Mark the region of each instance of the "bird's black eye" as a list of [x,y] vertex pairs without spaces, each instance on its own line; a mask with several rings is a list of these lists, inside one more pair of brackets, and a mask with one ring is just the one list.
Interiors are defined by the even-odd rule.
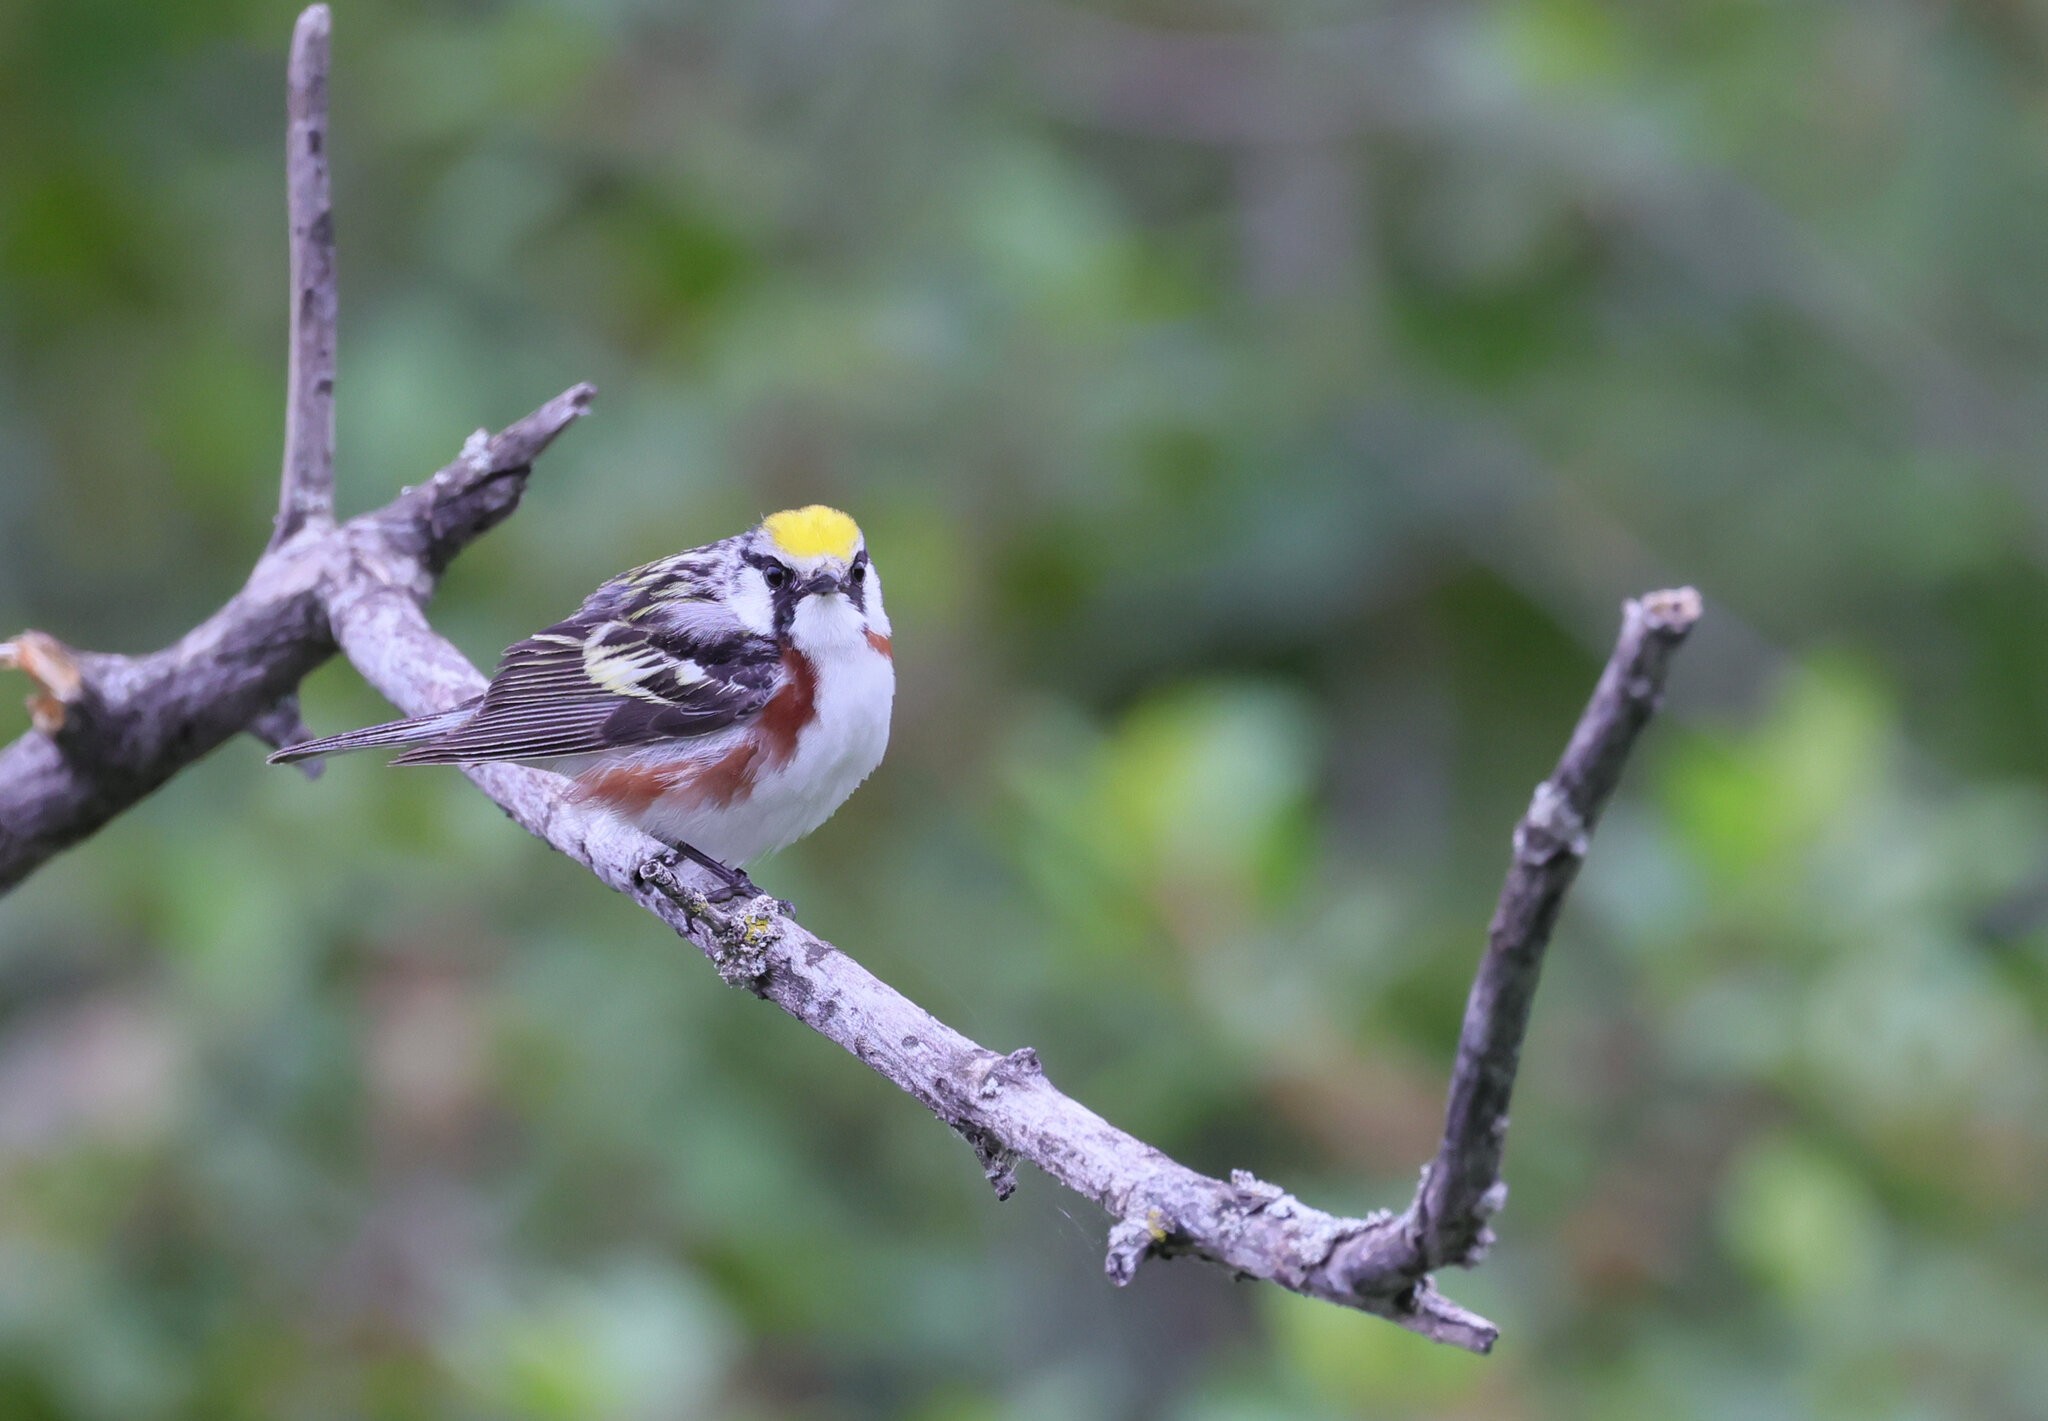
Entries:
[[764,579],[770,589],[778,590],[788,583],[791,574],[787,567],[779,563],[770,562],[763,569]]
[[867,574],[867,561],[864,553],[855,560],[850,570],[850,576],[855,583],[864,582]]

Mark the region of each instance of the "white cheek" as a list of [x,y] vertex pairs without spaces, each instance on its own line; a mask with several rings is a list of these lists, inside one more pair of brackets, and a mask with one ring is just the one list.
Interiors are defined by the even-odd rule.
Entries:
[[878,571],[870,564],[863,592],[867,626],[879,635],[887,638],[892,634],[889,619],[884,608],[881,582]]
[[741,568],[730,602],[731,611],[746,629],[760,635],[771,635],[774,629],[773,602],[765,579],[759,569],[749,565]]

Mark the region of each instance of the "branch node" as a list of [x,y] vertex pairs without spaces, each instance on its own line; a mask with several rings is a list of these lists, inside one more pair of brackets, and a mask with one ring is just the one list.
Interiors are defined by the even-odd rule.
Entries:
[[1261,1180],[1247,1170],[1232,1169],[1230,1179],[1231,1185],[1239,1203],[1245,1207],[1248,1213],[1255,1213],[1272,1208],[1290,1197],[1278,1186]]
[[726,984],[747,989],[759,996],[770,966],[769,953],[781,938],[785,905],[771,896],[762,893],[731,912],[715,906],[706,894],[681,880],[670,857],[654,856],[638,864],[633,876],[678,905],[693,922],[702,922],[711,934],[707,953]]
[[1533,867],[1541,867],[1562,856],[1583,859],[1589,849],[1589,838],[1584,819],[1567,794],[1549,779],[1536,786],[1529,809],[1514,833],[1514,853],[1518,861]]
[[0,669],[21,669],[38,687],[25,700],[35,730],[54,738],[65,728],[71,710],[84,704],[89,694],[84,675],[72,650],[47,633],[27,629],[11,641],[0,643]]
[[978,1092],[984,1100],[993,1099],[1007,1086],[1019,1084],[1044,1074],[1042,1065],[1034,1048],[1026,1046],[1001,1056],[990,1053],[982,1066]]
[[479,427],[467,437],[457,456],[459,462],[466,467],[472,479],[485,479],[493,472],[490,454],[491,432],[486,428]]
[[1502,1211],[1507,1201],[1509,1190],[1505,1180],[1496,1180],[1480,1197],[1476,1209],[1480,1217],[1489,1219]]
[[1652,629],[1671,636],[1681,636],[1688,632],[1703,614],[1703,598],[1694,587],[1685,587],[1655,591],[1645,594],[1633,604],[1649,622]]
[[1172,1221],[1158,1206],[1150,1206],[1142,1218],[1126,1218],[1110,1229],[1104,1267],[1106,1276],[1117,1287],[1128,1286],[1145,1259],[1156,1254],[1162,1255],[1177,1229]]
[[728,916],[713,905],[706,894],[681,880],[677,874],[672,857],[656,856],[641,862],[634,871],[634,877],[649,886],[683,909],[690,919],[703,923],[715,933],[724,930],[728,923]]
[[987,1180],[993,1189],[999,1202],[1005,1201],[1015,1193],[1018,1186],[1014,1165],[1018,1157],[1017,1152],[1005,1146],[992,1134],[972,1126],[955,1123],[954,1128],[972,1148]]
[[1489,1354],[1499,1335],[1498,1328],[1485,1318],[1459,1306],[1438,1292],[1430,1278],[1424,1276],[1398,1297],[1368,1308],[1410,1330],[1437,1341],[1481,1355]]
[[721,978],[730,986],[745,988],[760,996],[760,983],[769,973],[769,952],[780,939],[782,919],[779,900],[765,894],[753,898],[737,911],[725,915],[724,923],[715,928],[712,958]]
[[[313,738],[302,718],[299,693],[295,690],[282,697],[269,709],[252,720],[248,727],[249,733],[275,750],[282,750]],[[299,762],[296,766],[310,780],[318,780],[325,767],[325,760],[313,759]]]

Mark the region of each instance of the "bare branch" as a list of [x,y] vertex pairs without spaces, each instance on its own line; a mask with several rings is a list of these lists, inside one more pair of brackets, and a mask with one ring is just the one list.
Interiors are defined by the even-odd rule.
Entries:
[[[954,1031],[793,920],[770,897],[722,911],[704,897],[710,880],[625,824],[571,801],[559,776],[499,763],[463,771],[516,821],[699,947],[728,981],[770,1001],[912,1095],[966,1140],[1000,1198],[1015,1189],[1014,1162],[1022,1158],[1111,1213],[1105,1272],[1122,1285],[1148,1256],[1197,1256],[1303,1294],[1377,1314],[1437,1341],[1485,1352],[1498,1336],[1493,1325],[1440,1296],[1428,1274],[1438,1266],[1479,1262],[1506,1189],[1499,1177],[1510,1095],[1544,950],[1590,834],[1661,691],[1671,656],[1701,613],[1689,588],[1629,603],[1619,643],[1554,775],[1539,788],[1523,823],[1464,1023],[1441,1148],[1405,1214],[1330,1216],[1241,1170],[1219,1180],[1184,1167],[1055,1089],[1029,1047],[1001,1055]],[[533,459],[585,410],[594,391],[578,385],[492,438],[480,430],[433,479],[341,527],[332,526],[332,252],[323,150],[327,12],[316,5],[301,18],[292,58],[294,299],[291,416],[277,536],[236,598],[172,648],[140,659],[77,653],[36,632],[0,645],[0,665],[23,668],[37,683],[37,728],[0,752],[0,891],[243,728],[280,740],[303,735],[292,696],[301,677],[339,646],[371,683],[408,714],[445,709],[480,692],[484,678],[428,624],[422,607],[452,555],[515,508]]]
[[[912,1095],[969,1141],[1001,1195],[1015,1185],[1008,1162],[1020,1157],[1108,1210],[1114,1219],[1105,1271],[1126,1283],[1145,1256],[1195,1255],[1297,1292],[1375,1313],[1433,1339],[1483,1353],[1498,1330],[1437,1293],[1427,1274],[1445,1262],[1477,1262],[1475,1243],[1502,1192],[1497,1179],[1507,1099],[1544,945],[1623,760],[1655,704],[1672,653],[1699,614],[1698,596],[1688,590],[1630,602],[1621,639],[1563,759],[1516,835],[1516,852],[1465,1028],[1443,1152],[1407,1214],[1349,1218],[1326,1215],[1240,1170],[1226,1181],[1200,1175],[1109,1123],[1050,1085],[1033,1051],[999,1054],[954,1031],[761,898],[735,912],[711,907],[708,875],[664,860],[662,845],[565,797],[566,780],[508,765],[468,766],[464,772],[518,823],[636,901],[710,957],[723,976],[777,1005]],[[428,623],[414,600],[376,588],[335,606],[333,626],[345,654],[385,696],[408,715],[445,709],[480,692],[485,680]]]
[[[1030,1161],[1121,1220],[1106,1267],[1114,1281],[1127,1283],[1144,1253],[1198,1255],[1303,1293],[1379,1313],[1428,1336],[1483,1352],[1496,1336],[1492,1326],[1423,1288],[1404,1286],[1401,1297],[1367,1297],[1336,1290],[1326,1268],[1339,1243],[1388,1227],[1392,1216],[1361,1220],[1328,1216],[1241,1172],[1228,1182],[1204,1177],[1119,1129],[1051,1086],[1032,1051],[999,1054],[954,1031],[762,898],[730,913],[713,908],[703,894],[715,882],[694,867],[668,865],[664,846],[615,819],[570,801],[560,776],[506,764],[466,766],[463,772],[522,827],[591,870],[607,886],[632,898],[709,957],[725,979],[747,988],[847,1050],[960,1132]],[[409,715],[444,709],[479,693],[485,680],[455,649],[434,633],[415,601],[393,590],[377,588],[335,606],[333,629],[346,655],[387,698]]]
[[278,517],[270,544],[240,593],[171,648],[140,658],[75,652],[43,633],[27,632],[4,645],[0,666],[20,666],[42,687],[31,699],[35,728],[0,751],[0,893],[13,886],[55,853],[85,837],[185,767],[243,729],[276,746],[305,738],[294,695],[302,677],[333,653],[324,600],[334,586],[382,577],[423,602],[453,555],[515,508],[534,458],[587,408],[595,389],[578,384],[492,438],[480,430],[458,459],[424,484],[338,529],[333,525],[334,388],[337,297],[327,147],[328,9],[316,3],[296,24],[288,70],[287,178],[292,275],[286,440]]
[[6,643],[0,643],[0,669],[20,669],[37,687],[25,700],[34,729],[46,735],[59,735],[73,714],[73,707],[85,705],[87,689],[73,653],[52,635],[28,629]]
[[[334,653],[322,594],[325,585],[361,582],[366,568],[423,601],[453,555],[515,507],[533,458],[586,409],[594,390],[585,384],[567,391],[391,503],[336,528],[311,532],[262,555],[244,586],[216,613],[167,649],[137,657],[63,651],[76,676],[61,714],[0,750],[0,893],[13,886],[57,852],[89,835],[186,766],[275,711],[306,674]],[[41,675],[19,649],[36,645],[30,632],[12,642],[25,670]]]
[[1487,1222],[1505,1203],[1507,1190],[1501,1174],[1509,1105],[1543,957],[1564,899],[1582,864],[1590,838],[1638,735],[1658,706],[1671,658],[1701,616],[1701,598],[1692,588],[1652,593],[1626,604],[1619,640],[1555,771],[1538,788],[1514,835],[1512,860],[1489,930],[1488,944],[1470,992],[1448,1099],[1444,1137],[1408,1210],[1387,1234],[1346,1247],[1336,1266],[1356,1289],[1385,1292],[1445,1265],[1476,1266],[1494,1239]]
[[1490,1240],[1485,1222],[1506,1200],[1501,1168],[1511,1093],[1544,954],[1566,893],[1584,860],[1590,834],[1618,782],[1624,762],[1638,734],[1657,707],[1670,658],[1702,614],[1698,592],[1686,588],[1649,594],[1626,604],[1620,640],[1553,776],[1539,785],[1513,839],[1514,856],[1491,923],[1486,951],[1468,999],[1441,1146],[1412,1212],[1422,1237],[1426,1267],[1479,1262]]
[[330,16],[326,4],[316,4],[303,11],[296,25],[288,67],[287,190],[291,286],[285,441],[279,509],[270,545],[274,550],[309,524],[331,523],[334,509],[335,385],[338,306],[327,131]]

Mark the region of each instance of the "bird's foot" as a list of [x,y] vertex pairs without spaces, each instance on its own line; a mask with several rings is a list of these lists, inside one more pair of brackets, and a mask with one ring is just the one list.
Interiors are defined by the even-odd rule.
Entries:
[[786,900],[769,897],[743,870],[732,867],[687,844],[676,844],[666,857],[672,865],[686,859],[701,866],[719,880],[719,886],[704,895],[707,902],[717,906],[767,897],[784,916],[794,916],[794,906]]
[[707,894],[708,901],[719,905],[749,901],[766,894],[741,870],[728,870],[729,876],[722,877],[720,885]]

